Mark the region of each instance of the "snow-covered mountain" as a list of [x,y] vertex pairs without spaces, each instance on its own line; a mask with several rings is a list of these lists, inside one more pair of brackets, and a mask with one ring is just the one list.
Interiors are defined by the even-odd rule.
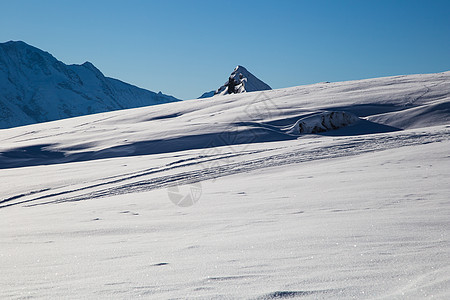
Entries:
[[247,70],[245,67],[238,65],[231,74],[226,82],[219,88],[215,91],[206,92],[198,98],[206,98],[211,97],[215,95],[222,95],[233,94],[258,91],[271,90],[271,87],[259,79]]
[[89,61],[81,65],[67,65],[59,61],[50,54],[23,42],[11,42],[0,43],[0,128],[5,128],[43,122],[84,115],[121,109],[133,108],[177,101],[174,97],[142,89],[115,79],[106,77]]

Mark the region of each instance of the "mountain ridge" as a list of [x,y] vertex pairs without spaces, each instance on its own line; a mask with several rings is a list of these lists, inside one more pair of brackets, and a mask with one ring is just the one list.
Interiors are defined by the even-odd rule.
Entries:
[[107,77],[96,67],[91,62],[87,61],[80,65],[76,64],[67,65],[57,59],[50,53],[20,41],[11,41],[4,43],[0,43],[0,87],[2,91],[0,95],[0,128],[7,128],[62,119],[72,117],[115,110],[140,107],[178,101],[176,97],[150,91],[137,87],[114,78]]

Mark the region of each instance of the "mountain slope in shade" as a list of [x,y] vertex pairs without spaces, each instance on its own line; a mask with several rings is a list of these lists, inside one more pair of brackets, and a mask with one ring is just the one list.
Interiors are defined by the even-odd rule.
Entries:
[[199,97],[197,98],[199,99],[213,97],[215,94],[215,90],[211,90],[213,91],[209,91],[204,93]]
[[247,70],[245,67],[238,65],[231,74],[226,82],[220,88],[215,91],[206,92],[198,98],[206,98],[211,97],[215,95],[222,95],[233,94],[258,91],[271,90],[271,87],[259,79]]
[[81,65],[67,65],[59,61],[50,54],[23,42],[10,42],[0,43],[0,128],[6,128],[61,119],[65,118],[129,108],[133,108],[177,101],[174,97],[142,89],[115,79],[106,77],[89,61]]

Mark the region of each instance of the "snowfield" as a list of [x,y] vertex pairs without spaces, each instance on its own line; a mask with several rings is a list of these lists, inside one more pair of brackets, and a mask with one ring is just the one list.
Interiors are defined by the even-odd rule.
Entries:
[[401,76],[335,83],[324,83],[276,90],[229,95],[98,114],[15,128],[0,130],[0,298],[68,298],[243,299],[303,298],[308,299],[448,299],[450,295],[450,200],[450,72],[433,74]]

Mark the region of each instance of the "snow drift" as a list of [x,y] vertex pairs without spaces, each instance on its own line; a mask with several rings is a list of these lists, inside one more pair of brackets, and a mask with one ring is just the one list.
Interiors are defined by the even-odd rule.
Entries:
[[350,113],[346,112],[336,111],[337,112],[331,111],[333,112],[325,112],[314,114],[310,116],[303,118],[297,121],[294,126],[289,129],[288,133],[293,134],[312,134],[325,132],[342,128],[356,123],[360,120],[358,117]]

